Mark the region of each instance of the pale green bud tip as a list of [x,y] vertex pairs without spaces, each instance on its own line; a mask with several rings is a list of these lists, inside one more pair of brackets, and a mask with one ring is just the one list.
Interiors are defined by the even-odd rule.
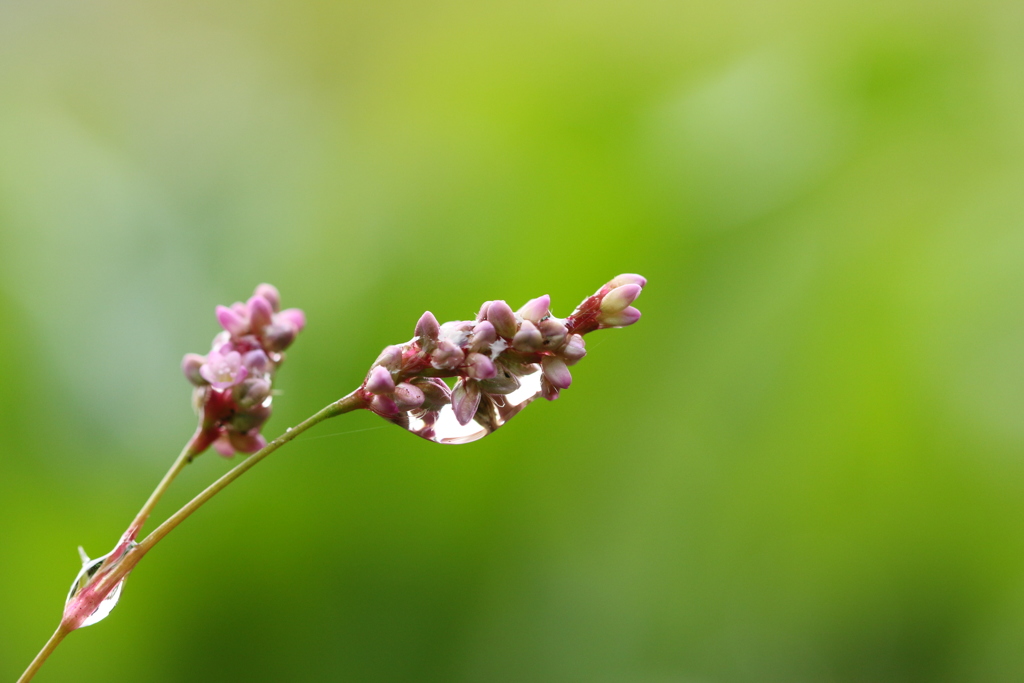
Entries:
[[641,312],[637,309],[630,306],[617,313],[607,314],[603,314],[597,318],[603,327],[622,327],[630,325],[638,321],[641,316]]
[[600,308],[602,312],[612,314],[621,312],[631,304],[640,294],[642,290],[642,286],[635,284],[627,284],[615,288],[605,295],[601,301]]
[[642,288],[646,286],[647,280],[643,276],[636,274],[631,274],[627,273],[618,275],[609,282],[608,285],[614,288],[629,284],[635,284]]

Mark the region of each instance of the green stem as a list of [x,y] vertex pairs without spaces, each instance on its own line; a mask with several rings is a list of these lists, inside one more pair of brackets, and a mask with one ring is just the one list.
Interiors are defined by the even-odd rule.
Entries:
[[[242,462],[208,487],[160,525],[133,549],[125,559],[126,563],[135,555],[142,556],[169,533],[215,495],[259,462],[284,445],[312,427],[329,418],[364,407],[364,400],[354,392],[327,406],[272,441],[265,447]],[[137,558],[129,567],[137,563]]]
[[[312,427],[332,417],[365,407],[365,401],[354,392],[327,406],[267,444],[263,449],[251,455],[208,487],[166,520],[137,545],[126,553],[118,564],[108,572],[97,571],[98,584],[95,589],[96,594],[105,596],[135,567],[145,554],[169,533],[214,496],[247,471],[275,451]],[[149,515],[168,485],[190,460],[196,438],[194,435],[132,523],[142,524]],[[57,646],[71,630],[63,622],[36,657],[17,683],[28,683]]]
[[196,446],[202,434],[201,425],[185,446],[175,461],[154,490],[138,513],[130,526],[128,531],[138,533],[152,512],[157,503],[177,476],[192,460],[196,454]]
[[66,636],[69,632],[62,623],[53,634],[25,671],[18,680],[17,683],[26,683],[31,680],[49,656]]

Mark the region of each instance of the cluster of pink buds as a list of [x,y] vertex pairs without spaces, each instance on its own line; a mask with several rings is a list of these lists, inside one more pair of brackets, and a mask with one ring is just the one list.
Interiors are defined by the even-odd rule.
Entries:
[[271,414],[272,385],[275,372],[284,359],[284,353],[305,326],[305,314],[299,309],[281,310],[278,290],[270,284],[260,284],[248,302],[216,307],[216,316],[223,330],[214,338],[211,351],[205,356],[190,353],[185,356],[182,363],[183,373],[194,386],[193,402],[200,419],[200,431],[193,449],[197,455],[211,445],[223,456],[230,457],[236,452],[253,453],[267,444],[260,430]]
[[[404,344],[387,347],[374,363],[360,390],[368,409],[422,437],[440,443],[466,443],[493,432],[538,396],[554,401],[573,382],[569,368],[587,355],[583,335],[598,329],[627,326],[640,319],[640,312],[631,306],[646,284],[646,279],[633,273],[617,276],[584,302],[566,319],[558,319],[550,313],[550,297],[546,295],[533,299],[515,312],[502,300],[484,302],[474,321],[453,321],[441,325],[428,310],[415,326],[415,338]],[[440,378],[457,378],[452,389]]]

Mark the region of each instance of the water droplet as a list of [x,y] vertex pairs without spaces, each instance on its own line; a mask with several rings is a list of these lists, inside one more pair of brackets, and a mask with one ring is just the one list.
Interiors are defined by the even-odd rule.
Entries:
[[[72,584],[66,601],[66,605],[79,595],[99,569],[107,558],[116,553],[121,558],[137,545],[135,542],[128,542],[123,548],[119,548],[101,557],[90,560],[82,548],[78,548],[83,560],[83,566]],[[116,585],[100,603],[98,607],[82,622],[80,627],[89,626],[105,619],[118,603],[127,576]]]
[[442,444],[464,444],[483,438],[502,426],[540,395],[541,379],[542,374],[536,365],[525,366],[527,373],[518,377],[519,387],[507,394],[494,394],[484,393],[475,416],[465,425],[460,424],[450,403],[435,411],[414,410],[401,413],[394,422],[423,438]]

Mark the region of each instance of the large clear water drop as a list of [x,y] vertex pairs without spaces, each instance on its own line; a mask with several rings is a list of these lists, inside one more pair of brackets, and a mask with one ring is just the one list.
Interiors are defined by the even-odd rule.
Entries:
[[435,411],[414,410],[403,413],[394,422],[423,438],[442,444],[464,444],[483,438],[505,424],[540,395],[542,372],[533,365],[528,373],[518,376],[518,388],[507,394],[495,394],[482,392],[480,404],[473,418],[465,425],[460,424],[450,403]]
[[[81,548],[79,549],[83,560],[83,566],[72,584],[65,604],[70,604],[73,599],[80,594],[108,558],[116,554],[120,559],[138,544],[129,541],[124,547],[120,547],[112,552],[95,559],[89,559]],[[100,603],[96,609],[82,622],[81,627],[92,625],[106,618],[118,603],[127,577],[122,579],[116,585]]]

